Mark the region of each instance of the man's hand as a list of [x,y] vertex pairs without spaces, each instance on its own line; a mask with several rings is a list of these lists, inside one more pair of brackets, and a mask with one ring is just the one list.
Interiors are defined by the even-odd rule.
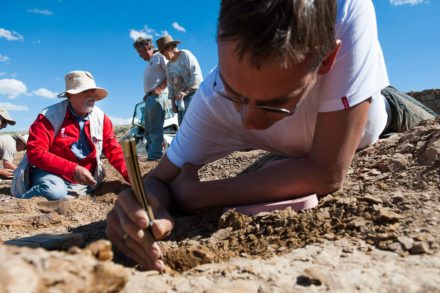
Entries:
[[175,97],[175,99],[180,100],[184,98],[188,93],[183,91],[181,92],[179,92]]
[[81,184],[88,185],[92,185],[96,184],[96,182],[92,175],[87,169],[83,167],[78,165],[79,166],[76,166],[74,170],[73,177],[74,181],[75,181]]
[[173,113],[178,113],[178,111],[177,107],[175,103],[176,97],[173,97],[172,100],[172,109]]
[[113,208],[107,216],[107,225],[106,232],[107,236],[116,247],[130,258],[146,268],[160,271],[164,271],[164,265],[160,248],[156,241],[168,236],[172,229],[174,224],[173,220],[169,214],[163,209],[159,207],[155,198],[149,198],[156,216],[152,226],[148,229],[149,219],[146,212],[138,204],[131,190],[125,190],[118,195],[118,198]]
[[0,169],[0,176],[3,178],[8,179],[12,179],[13,177],[13,172],[15,171],[8,169]]

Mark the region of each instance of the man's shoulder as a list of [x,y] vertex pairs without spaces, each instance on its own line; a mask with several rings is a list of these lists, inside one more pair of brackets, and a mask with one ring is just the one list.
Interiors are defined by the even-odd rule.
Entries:
[[2,135],[0,135],[0,146],[3,148],[7,147],[14,146],[15,149],[15,141],[11,134],[4,134]]
[[153,62],[158,63],[164,61],[162,62],[166,62],[167,61],[165,57],[161,54],[158,52],[154,54],[153,55],[151,58],[150,62]]

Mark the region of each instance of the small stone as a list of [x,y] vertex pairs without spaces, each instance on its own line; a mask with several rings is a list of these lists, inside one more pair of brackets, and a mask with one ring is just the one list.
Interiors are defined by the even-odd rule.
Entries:
[[374,175],[381,175],[382,173],[382,172],[376,169],[371,169],[373,170],[370,170],[369,174]]
[[351,226],[357,228],[365,227],[366,223],[366,220],[365,219],[361,217],[358,217],[354,219],[349,222],[348,226]]
[[414,244],[409,251],[412,254],[425,254],[430,252],[428,243],[422,242],[415,242]]
[[388,248],[389,250],[394,252],[398,252],[397,253],[402,251],[402,246],[398,242],[394,242],[390,244],[389,243]]
[[391,196],[391,198],[394,203],[398,203],[403,202],[404,198],[402,192],[399,191],[394,193]]
[[281,247],[280,246],[277,250],[277,252],[281,252],[286,250],[288,248],[284,246]]
[[322,220],[329,219],[330,217],[330,213],[327,211],[320,211],[316,213],[316,217],[318,220]]
[[375,216],[375,221],[380,222],[392,222],[390,223],[396,222],[403,218],[403,216],[394,212],[387,208],[380,207],[378,211]]
[[398,241],[402,246],[405,250],[410,250],[412,247],[414,242],[411,238],[403,236],[401,236],[397,238]]
[[367,195],[362,198],[364,199],[368,202],[370,202],[376,204],[382,203],[383,201],[379,198],[375,196],[371,195]]
[[86,250],[90,250],[91,254],[97,259],[103,261],[107,261],[112,260],[113,257],[112,246],[110,241],[101,239],[94,242],[93,242],[86,247]]

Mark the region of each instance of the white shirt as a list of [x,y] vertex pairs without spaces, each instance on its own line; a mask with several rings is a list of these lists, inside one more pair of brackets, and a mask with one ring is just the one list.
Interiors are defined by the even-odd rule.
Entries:
[[164,56],[157,52],[151,57],[149,61],[147,61],[146,67],[144,71],[144,93],[147,94],[155,88],[162,83],[162,82],[166,77],[167,61]]
[[169,93],[169,98],[171,98],[181,91],[183,91],[188,88],[197,89],[203,80],[202,73],[198,62],[195,56],[189,51],[184,49],[180,50],[180,54],[177,59],[178,60],[168,62],[167,67],[167,78]]
[[362,148],[375,142],[385,127],[387,119],[384,97],[379,92],[389,84],[388,77],[382,52],[378,39],[374,8],[371,0],[338,0],[338,11],[336,25],[336,38],[341,40],[342,44],[332,69],[329,73],[320,76],[293,116],[286,117],[265,130],[247,130],[242,127],[240,115],[231,102],[216,95],[212,87],[217,70],[212,70],[193,98],[181,127],[167,152],[167,156],[173,164],[180,167],[186,162],[197,164],[204,164],[224,156],[234,151],[251,148],[264,150],[293,157],[300,157],[308,154],[311,150],[318,113],[337,111],[354,106],[372,97],[367,124],[358,148]]
[[10,135],[0,135],[0,159],[6,161],[12,162],[17,151],[16,148],[16,140]]

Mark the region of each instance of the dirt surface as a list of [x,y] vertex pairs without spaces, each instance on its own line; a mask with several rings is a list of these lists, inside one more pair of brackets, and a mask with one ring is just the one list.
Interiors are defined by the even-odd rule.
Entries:
[[[229,291],[233,292],[338,291],[387,291],[404,292],[415,291],[432,292],[439,291],[440,260],[440,120],[422,123],[410,132],[391,136],[357,153],[342,190],[320,198],[318,208],[297,214],[290,209],[251,216],[245,216],[234,211],[210,210],[194,216],[176,215],[176,228],[167,240],[160,242],[168,268],[165,274],[142,271],[117,251],[105,239],[105,217],[115,201],[118,192],[127,187],[120,176],[107,164],[107,180],[95,195],[48,203],[45,199],[19,200],[9,196],[10,182],[0,182],[0,239],[6,243],[0,246],[0,292],[147,292],[197,292],[201,291],[218,292]],[[199,173],[203,180],[225,178],[255,171],[266,163],[281,158],[261,151],[234,153],[201,169]],[[142,171],[146,175],[157,163],[140,162]]]

